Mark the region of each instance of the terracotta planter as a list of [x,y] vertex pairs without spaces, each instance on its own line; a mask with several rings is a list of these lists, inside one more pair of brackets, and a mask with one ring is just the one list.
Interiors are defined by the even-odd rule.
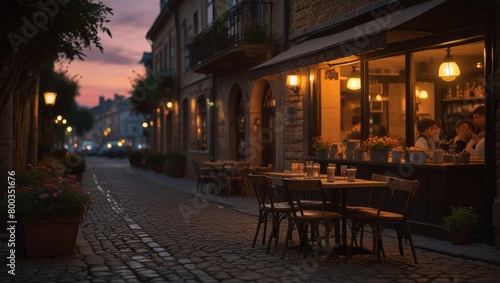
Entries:
[[470,245],[472,241],[474,228],[451,228],[449,232],[450,237],[450,241],[452,244],[461,245]]
[[20,225],[19,238],[24,245],[19,245],[20,256],[27,258],[54,257],[72,255],[75,247],[79,226],[83,219],[76,219],[74,220],[59,221],[55,220],[48,220],[32,222],[23,221]]

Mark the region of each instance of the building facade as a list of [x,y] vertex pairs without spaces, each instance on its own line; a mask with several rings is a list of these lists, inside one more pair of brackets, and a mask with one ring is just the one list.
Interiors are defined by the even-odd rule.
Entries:
[[[498,80],[496,60],[498,21],[493,1],[469,0],[450,1],[442,0],[414,1],[375,0],[334,2],[330,1],[229,1],[195,0],[191,1],[168,1],[148,33],[153,45],[153,69],[157,71],[170,65],[175,70],[177,84],[173,92],[174,106],[170,110],[159,104],[156,136],[158,151],[182,151],[191,160],[247,159],[254,166],[271,164],[277,170],[289,169],[291,162],[318,161],[324,168],[329,161],[357,166],[361,172],[388,173],[404,178],[419,179],[421,184],[414,214],[413,228],[420,233],[443,238],[442,217],[448,213],[450,204],[465,203],[477,209],[481,219],[481,227],[475,232],[478,240],[500,247],[500,202],[498,198],[496,159],[498,102],[494,91]],[[417,136],[416,123],[426,118],[438,121],[440,126],[439,141],[448,142],[456,135],[455,126],[460,120],[470,119],[471,111],[484,105],[486,117],[484,132],[484,159],[474,164],[455,166],[405,166],[346,160],[348,153],[326,159],[316,159],[312,143],[312,137],[321,136],[342,144],[348,139],[353,117],[358,116],[361,121],[361,140],[376,136],[387,136],[397,139],[403,147],[412,147]],[[460,76],[440,76],[438,72],[443,59],[455,61],[460,68]],[[349,83],[354,76],[359,79],[357,87]],[[186,171],[193,178],[194,173],[188,164]],[[297,79],[295,83],[286,82],[292,75]]]

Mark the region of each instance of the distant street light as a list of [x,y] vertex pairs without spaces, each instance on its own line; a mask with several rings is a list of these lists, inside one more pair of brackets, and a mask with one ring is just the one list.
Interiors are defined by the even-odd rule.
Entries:
[[55,105],[56,97],[57,97],[57,93],[53,92],[45,92],[43,93],[44,97],[45,105],[51,107]]
[[52,148],[53,136],[52,138],[53,133],[52,130],[53,126],[52,125],[52,109],[55,104],[57,96],[57,92],[43,92],[44,98],[45,105],[49,108],[49,118],[48,139],[48,145],[49,143],[48,154],[50,155]]

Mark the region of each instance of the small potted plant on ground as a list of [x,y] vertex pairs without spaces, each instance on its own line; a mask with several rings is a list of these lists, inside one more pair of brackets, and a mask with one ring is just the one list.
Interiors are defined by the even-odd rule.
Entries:
[[459,245],[467,245],[471,243],[474,229],[479,225],[478,216],[473,210],[472,207],[468,207],[459,205],[452,205],[450,215],[444,218],[444,228],[449,231],[450,235],[450,239],[451,243]]

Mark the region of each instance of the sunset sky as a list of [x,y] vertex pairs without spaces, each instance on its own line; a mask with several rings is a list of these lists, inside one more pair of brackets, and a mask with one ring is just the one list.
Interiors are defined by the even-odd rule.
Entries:
[[86,57],[85,61],[76,60],[68,64],[63,64],[62,68],[68,70],[68,76],[77,78],[80,86],[80,95],[75,99],[80,106],[91,107],[98,105],[99,96],[104,96],[111,99],[115,93],[128,96],[131,89],[131,81],[138,73],[142,74],[146,71],[140,62],[143,52],[151,52],[151,45],[146,39],[146,34],[159,13],[160,0],[146,0],[142,1],[132,0],[102,0],[107,6],[113,9],[114,15],[108,17],[112,21],[106,25],[111,31],[113,37],[109,38],[106,34],[101,34],[101,40],[104,47],[104,54],[95,49],[85,51]]

